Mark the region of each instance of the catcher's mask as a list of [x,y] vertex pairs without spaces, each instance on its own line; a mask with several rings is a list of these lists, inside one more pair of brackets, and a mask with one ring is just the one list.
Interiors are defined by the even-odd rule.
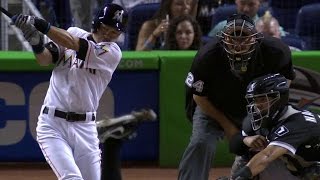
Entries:
[[264,36],[256,31],[255,27],[254,22],[247,16],[243,14],[235,14],[228,18],[227,23],[224,28],[221,32],[216,35],[221,38],[221,42],[223,43],[224,50],[226,51],[229,61],[231,69],[232,70],[239,73],[243,73],[247,71],[248,61],[251,59],[260,39]]
[[257,78],[250,83],[247,88],[247,92],[245,97],[248,103],[247,108],[248,115],[250,116],[253,130],[258,130],[262,127],[267,129],[273,122],[274,116],[278,113],[280,109],[284,108],[288,102],[289,96],[289,86],[286,78],[279,74],[270,74]]

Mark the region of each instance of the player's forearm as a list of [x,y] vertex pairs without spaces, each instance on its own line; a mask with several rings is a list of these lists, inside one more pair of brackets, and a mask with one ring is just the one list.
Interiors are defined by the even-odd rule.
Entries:
[[206,98],[208,97],[203,97],[195,95],[193,97],[198,106],[200,106],[201,110],[205,112],[204,113],[219,123],[220,126],[225,130],[229,130],[230,128],[234,128],[234,126],[232,122],[219,110]]
[[256,175],[263,171],[270,163],[278,158],[287,152],[287,149],[283,148],[279,146],[274,146],[270,145],[265,148],[265,149],[261,151],[257,154],[249,161],[247,165],[250,169],[253,175]]
[[51,26],[49,32],[48,30],[47,36],[53,41],[61,46],[65,47],[69,49],[72,49],[76,51],[79,51],[79,38],[77,37],[72,36],[69,32],[63,29],[58,28],[53,26]]
[[43,52],[38,54],[35,54],[36,60],[39,65],[44,66],[49,66],[47,65],[52,64],[52,56],[49,50],[45,48]]
[[[259,174],[261,172],[268,166],[269,162],[264,160],[269,159],[264,155],[263,155],[260,153],[259,153],[253,157],[249,162],[249,163],[244,166],[233,174],[231,178],[232,179],[250,179],[255,176]],[[261,155],[258,155],[259,154]]]
[[30,21],[38,31],[46,35],[53,41],[61,46],[78,51],[79,51],[80,46],[79,43],[79,38],[77,37],[72,36],[69,32],[63,29],[58,28],[50,25],[50,23],[43,19],[38,18],[33,16],[29,16]]
[[262,151],[261,152],[257,154],[249,161],[247,165],[250,169],[253,176],[257,175],[258,174],[264,170],[272,161],[269,154],[263,153],[261,153]]

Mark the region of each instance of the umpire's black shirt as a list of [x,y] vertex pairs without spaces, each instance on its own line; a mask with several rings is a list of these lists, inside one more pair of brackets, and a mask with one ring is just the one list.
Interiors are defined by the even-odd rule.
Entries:
[[234,74],[230,69],[229,60],[218,38],[215,38],[200,49],[194,59],[192,65],[185,82],[187,86],[186,97],[186,104],[187,116],[191,119],[195,106],[195,102],[193,101],[192,94],[195,94],[199,96],[207,96],[210,102],[225,114],[233,117],[242,118],[246,116],[246,106],[247,104],[245,98],[246,88],[250,81],[257,77],[270,73],[279,73],[283,75],[288,79],[293,80],[295,76],[292,64],[290,48],[279,39],[271,37],[264,37],[261,41],[259,46],[255,51],[253,57],[249,60],[248,69],[246,73],[240,76]]

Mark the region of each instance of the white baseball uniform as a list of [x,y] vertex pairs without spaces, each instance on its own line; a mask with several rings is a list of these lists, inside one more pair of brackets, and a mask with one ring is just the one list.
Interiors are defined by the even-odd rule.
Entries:
[[86,180],[99,180],[101,176],[101,162],[99,144],[95,121],[96,113],[99,103],[101,97],[111,79],[114,72],[121,59],[122,54],[118,45],[113,42],[105,42],[95,43],[89,33],[79,28],[72,27],[67,30],[71,35],[87,40],[88,46],[82,48],[80,42],[80,48],[79,52],[56,45],[58,49],[59,58],[54,67],[50,81],[50,84],[38,119],[37,132],[37,140],[44,155],[47,161],[59,179]]

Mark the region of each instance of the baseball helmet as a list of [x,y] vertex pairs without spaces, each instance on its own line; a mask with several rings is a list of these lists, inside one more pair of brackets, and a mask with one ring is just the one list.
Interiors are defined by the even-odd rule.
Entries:
[[284,76],[279,74],[269,74],[257,78],[250,82],[247,88],[246,95],[245,97],[248,103],[247,108],[248,115],[250,116],[252,127],[255,131],[263,127],[268,127],[273,123],[272,120],[276,114],[278,112],[285,107],[289,100],[289,84]]
[[220,33],[217,34],[218,38],[219,36],[226,52],[228,57],[231,69],[236,72],[242,73],[247,71],[248,61],[252,58],[253,54],[259,43],[259,39],[263,38],[262,34],[257,32],[253,20],[249,17],[243,14],[234,14],[227,19],[227,23]]
[[128,15],[124,8],[119,5],[110,3],[112,4],[107,4],[102,8],[98,11],[94,18],[92,22],[92,26],[93,32],[96,32],[98,28],[99,28],[101,23],[112,27],[118,30],[119,31],[124,32],[125,30],[128,17]]

